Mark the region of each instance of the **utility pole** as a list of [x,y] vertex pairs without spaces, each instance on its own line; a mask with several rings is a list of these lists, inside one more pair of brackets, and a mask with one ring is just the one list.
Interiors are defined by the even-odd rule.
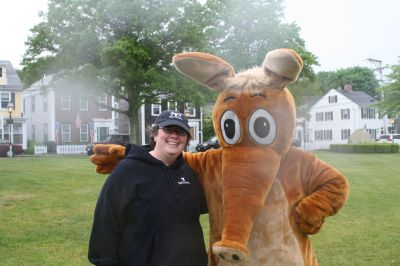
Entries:
[[[384,82],[383,81],[383,70],[387,67],[382,67],[382,61],[377,59],[369,58],[366,59],[366,60],[373,64],[375,68],[372,70],[378,72],[379,76],[379,80],[380,86],[382,86]],[[387,123],[388,123],[387,119],[388,117],[386,115],[383,119],[384,124],[383,133],[387,133]],[[382,89],[381,94],[381,100],[385,99],[384,98],[384,93]]]
[[387,68],[386,67],[382,67],[382,61],[380,60],[371,58],[367,58],[366,60],[373,64],[375,68],[373,70],[378,72],[380,80],[379,78],[379,80],[382,86],[383,80],[383,69]]

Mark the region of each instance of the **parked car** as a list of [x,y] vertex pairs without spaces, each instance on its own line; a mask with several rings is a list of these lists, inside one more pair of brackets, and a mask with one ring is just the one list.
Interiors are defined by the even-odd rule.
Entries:
[[87,153],[87,155],[93,155],[93,148],[95,144],[117,144],[123,146],[124,146],[130,142],[130,140],[129,135],[109,135],[101,141],[95,143],[91,143],[87,145],[85,149]]
[[[10,142],[9,141],[4,139],[0,139],[0,156],[8,156],[10,148]],[[23,154],[24,150],[23,151],[23,146],[20,144],[12,144],[12,148],[13,156]]]
[[205,151],[211,149],[218,149],[220,146],[218,142],[218,140],[216,136],[214,136],[205,142],[197,144],[196,149],[196,151],[200,152]]
[[385,134],[381,135],[377,141],[377,142],[382,143],[387,143],[400,144],[400,134]]

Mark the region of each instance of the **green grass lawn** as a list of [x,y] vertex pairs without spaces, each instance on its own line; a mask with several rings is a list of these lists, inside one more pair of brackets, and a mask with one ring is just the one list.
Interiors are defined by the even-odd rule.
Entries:
[[[106,176],[96,174],[93,166],[86,157],[63,156],[65,157],[30,157],[0,158],[0,265],[89,265],[86,257],[88,240],[92,222],[93,212],[99,192]],[[321,265],[400,265],[400,154],[346,154],[319,152],[318,156],[343,172],[349,179],[351,188],[349,200],[346,206],[335,216],[327,219],[320,233],[312,237],[315,252]],[[207,216],[202,216],[205,233],[208,233]]]

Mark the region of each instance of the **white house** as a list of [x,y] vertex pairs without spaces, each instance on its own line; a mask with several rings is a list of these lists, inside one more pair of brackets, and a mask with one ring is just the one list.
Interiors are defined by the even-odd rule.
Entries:
[[352,85],[346,84],[343,89],[332,89],[319,99],[313,101],[309,106],[309,119],[304,121],[303,125],[305,134],[304,142],[302,144],[303,148],[307,150],[328,149],[330,144],[346,144],[351,134],[358,129],[366,129],[370,134],[373,139],[377,138],[383,133],[387,131],[387,117],[380,118],[379,112],[376,106],[377,102],[375,99],[364,92],[352,90]]

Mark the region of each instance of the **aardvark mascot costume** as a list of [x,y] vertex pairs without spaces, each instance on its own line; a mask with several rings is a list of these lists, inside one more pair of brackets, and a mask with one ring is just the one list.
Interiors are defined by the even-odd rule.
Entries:
[[[221,148],[199,153],[185,153],[184,158],[191,168],[197,173],[205,191],[209,209],[210,235],[209,265],[269,265],[319,265],[313,252],[309,236],[320,231],[326,217],[336,214],[348,198],[348,183],[345,177],[335,169],[318,159],[312,154],[291,146],[296,117],[294,99],[287,88],[288,84],[296,80],[303,66],[303,61],[297,53],[290,49],[278,49],[268,52],[261,67],[252,69],[236,74],[233,67],[222,59],[213,55],[199,52],[180,53],[174,56],[173,62],[178,71],[212,90],[219,92],[213,112],[213,123]],[[96,145],[92,160],[97,166],[97,173],[109,173],[115,165],[124,155],[125,148],[113,145]]]

